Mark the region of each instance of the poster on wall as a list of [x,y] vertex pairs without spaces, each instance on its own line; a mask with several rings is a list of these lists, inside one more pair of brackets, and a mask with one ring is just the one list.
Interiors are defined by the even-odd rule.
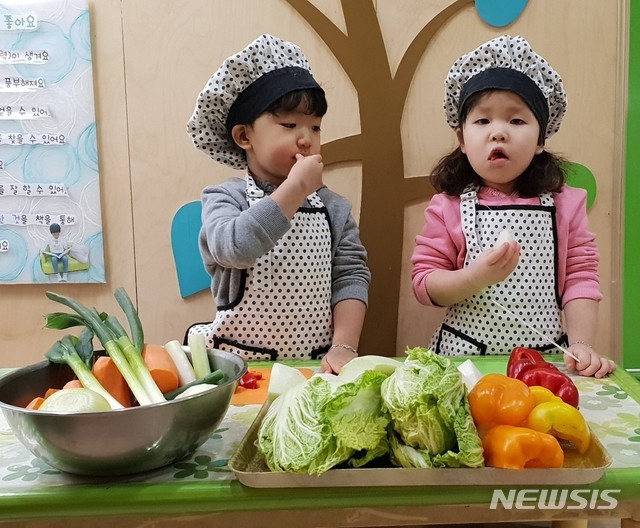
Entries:
[[0,0],[0,284],[37,284],[54,282],[85,283],[104,283],[105,276],[95,115],[89,13],[87,0]]

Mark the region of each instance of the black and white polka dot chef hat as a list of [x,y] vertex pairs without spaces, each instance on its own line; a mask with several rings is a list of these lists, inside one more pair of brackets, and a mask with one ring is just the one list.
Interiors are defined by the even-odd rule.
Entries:
[[567,106],[567,99],[561,77],[548,63],[544,58],[537,54],[524,37],[504,35],[487,42],[456,60],[452,66],[445,80],[445,93],[444,108],[447,122],[454,130],[460,126],[460,114],[466,102],[471,95],[489,89],[503,89],[515,92],[528,104],[538,121],[546,140],[558,131]]
[[279,98],[293,91],[305,89],[321,89],[311,74],[309,63],[298,46],[267,34],[263,34],[242,50],[227,58],[220,67],[211,77],[197,99],[194,111],[188,123],[188,132],[195,146],[220,163],[235,169],[246,169],[246,159],[244,151],[235,144],[230,133],[234,125],[251,123]]

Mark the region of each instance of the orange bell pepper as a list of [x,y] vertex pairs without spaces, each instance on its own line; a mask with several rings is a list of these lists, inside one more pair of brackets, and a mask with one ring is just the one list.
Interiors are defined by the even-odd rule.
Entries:
[[527,428],[507,425],[499,425],[490,429],[483,438],[483,443],[485,462],[486,466],[511,469],[536,468],[559,468],[563,466],[564,460],[564,453],[558,441],[554,436]]
[[541,403],[534,408],[529,415],[527,421],[526,426],[537,431],[550,434],[558,438],[566,440],[576,446],[580,454],[584,454],[588,450],[591,439],[591,433],[586,421],[580,411],[571,405],[559,399]]
[[483,376],[468,394],[469,403],[472,416],[480,434],[497,425],[503,425],[520,426],[525,422],[531,410],[535,407],[537,402],[529,387],[523,381],[500,374],[494,373]]

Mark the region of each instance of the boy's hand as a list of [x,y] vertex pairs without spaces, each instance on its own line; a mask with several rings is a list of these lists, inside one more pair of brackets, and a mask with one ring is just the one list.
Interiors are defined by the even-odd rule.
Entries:
[[332,349],[321,359],[320,371],[323,373],[333,373],[338,374],[345,364],[358,356],[348,349],[337,347]]
[[307,156],[306,157],[298,153],[296,156],[296,161],[283,183],[271,194],[271,198],[279,205],[285,215],[290,219],[292,218],[298,209],[304,202],[305,198],[323,186],[322,177],[323,165],[321,156],[318,154]]
[[300,185],[304,191],[304,195],[307,196],[316,191],[323,186],[322,173],[323,175],[323,167],[322,156],[318,154],[311,155],[306,157],[298,153],[296,156],[296,162],[289,173],[287,180]]

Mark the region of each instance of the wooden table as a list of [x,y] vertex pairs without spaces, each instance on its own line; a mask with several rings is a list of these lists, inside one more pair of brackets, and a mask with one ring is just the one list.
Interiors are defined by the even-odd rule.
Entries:
[[[522,510],[489,507],[495,486],[456,486],[266,489],[243,487],[228,468],[227,463],[258,411],[259,404],[232,406],[218,430],[189,458],[155,471],[118,479],[85,478],[61,473],[36,458],[19,443],[0,415],[0,525],[43,527],[47,526],[124,528],[142,526],[152,520],[154,527],[174,526],[189,527],[260,528],[348,526],[352,527],[409,526],[437,524],[548,521],[561,525],[566,521],[580,525],[590,518],[621,518],[623,528],[640,526],[640,383],[622,369],[606,379],[574,378],[581,392],[581,410],[611,456],[613,463],[600,480],[592,484],[579,486],[586,496],[599,490],[621,490],[615,494],[617,505],[614,510],[560,508],[551,510],[537,508]],[[505,372],[506,358],[488,357],[473,359],[482,372]],[[312,367],[318,363],[296,363]]]

